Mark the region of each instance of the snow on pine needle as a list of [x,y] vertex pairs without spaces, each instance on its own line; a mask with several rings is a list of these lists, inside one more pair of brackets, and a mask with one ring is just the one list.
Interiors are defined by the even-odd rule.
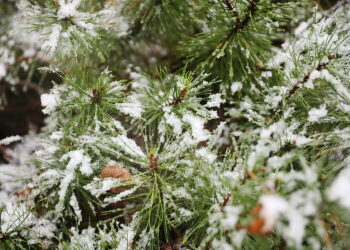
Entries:
[[19,18],[26,20],[30,25],[26,27],[40,32],[42,41],[41,49],[52,55],[57,51],[65,55],[78,52],[77,46],[81,46],[88,50],[92,50],[94,44],[100,37],[103,31],[116,31],[120,37],[126,35],[128,25],[120,14],[120,10],[107,3],[98,10],[93,9],[89,9],[89,5],[85,1],[79,0],[63,0],[55,1],[51,0],[46,2],[37,2],[26,0],[20,0],[17,7],[21,10]]
[[[45,121],[39,133],[22,136],[11,136],[0,140],[1,150],[0,178],[1,248],[96,249],[347,249],[350,244],[348,237],[350,230],[348,190],[350,186],[349,163],[350,140],[349,21],[350,2],[341,0],[332,7],[319,0],[323,10],[309,1],[174,1],[119,1],[55,0],[43,1],[23,0],[18,2],[19,10],[14,9],[0,30],[9,29],[8,23],[16,23],[22,17],[33,36],[40,35],[31,55],[46,53],[46,60],[39,74],[34,70],[29,78],[47,87],[40,77],[45,73],[52,78],[50,89],[39,94]],[[0,80],[16,92],[16,72],[16,57],[10,35],[0,36],[0,52]]]

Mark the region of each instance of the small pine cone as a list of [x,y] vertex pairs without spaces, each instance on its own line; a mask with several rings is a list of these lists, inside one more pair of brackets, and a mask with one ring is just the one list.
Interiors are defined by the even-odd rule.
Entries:
[[[100,176],[102,178],[106,178],[110,177],[111,178],[115,178],[122,179],[121,182],[124,183],[130,182],[131,180],[132,175],[131,174],[128,170],[122,167],[116,166],[107,166],[101,171]],[[115,193],[120,193],[130,188],[126,187],[115,187],[117,188],[112,188],[111,191]]]

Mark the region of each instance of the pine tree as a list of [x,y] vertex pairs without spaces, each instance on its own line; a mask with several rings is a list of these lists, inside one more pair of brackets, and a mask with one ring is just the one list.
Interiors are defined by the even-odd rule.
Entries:
[[24,94],[40,99],[46,124],[39,131],[22,136],[15,134],[0,140],[4,163],[0,165],[0,249],[346,249],[350,247],[349,233],[350,185],[350,28],[350,1],[228,0],[128,0],[17,0],[0,4],[0,67],[0,106],[7,111],[13,99]]

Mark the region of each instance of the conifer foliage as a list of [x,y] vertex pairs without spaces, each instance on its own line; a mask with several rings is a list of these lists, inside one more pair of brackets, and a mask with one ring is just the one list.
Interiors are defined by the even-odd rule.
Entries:
[[26,135],[14,135],[0,139],[0,249],[311,249],[346,249],[350,248],[350,108],[350,1],[226,0],[28,0],[0,1],[0,105],[3,112],[11,113],[11,100],[26,94],[36,96],[40,101],[45,119],[43,127]]

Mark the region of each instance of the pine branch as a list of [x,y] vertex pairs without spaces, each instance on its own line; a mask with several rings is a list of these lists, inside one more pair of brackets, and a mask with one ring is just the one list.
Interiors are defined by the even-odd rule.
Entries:
[[[212,53],[209,53],[207,58],[206,61],[210,60],[210,59],[213,55],[215,51],[215,50],[219,49],[220,50],[224,48],[225,44],[231,40],[239,31],[244,29],[249,23],[254,14],[257,10],[257,3],[261,0],[249,0],[249,4],[246,10],[248,12],[242,20],[239,18],[236,19],[234,27],[232,28],[230,32],[226,37],[220,44],[218,47],[213,50],[212,49]],[[231,10],[233,10],[232,6],[229,4],[228,0],[224,2],[228,4],[229,7],[227,7]],[[200,65],[195,69],[197,70],[201,70]],[[236,14],[238,13],[233,13]]]
[[[297,90],[301,88],[300,84],[301,85],[305,84],[309,79],[310,75],[311,75],[312,71],[310,71],[304,76],[302,81],[297,84],[291,89],[287,95],[286,100],[290,99],[295,93]],[[334,56],[330,55],[326,58],[328,58],[328,61],[325,63],[320,63],[314,70],[320,71],[326,68],[327,66],[331,61],[331,60],[335,58]]]

